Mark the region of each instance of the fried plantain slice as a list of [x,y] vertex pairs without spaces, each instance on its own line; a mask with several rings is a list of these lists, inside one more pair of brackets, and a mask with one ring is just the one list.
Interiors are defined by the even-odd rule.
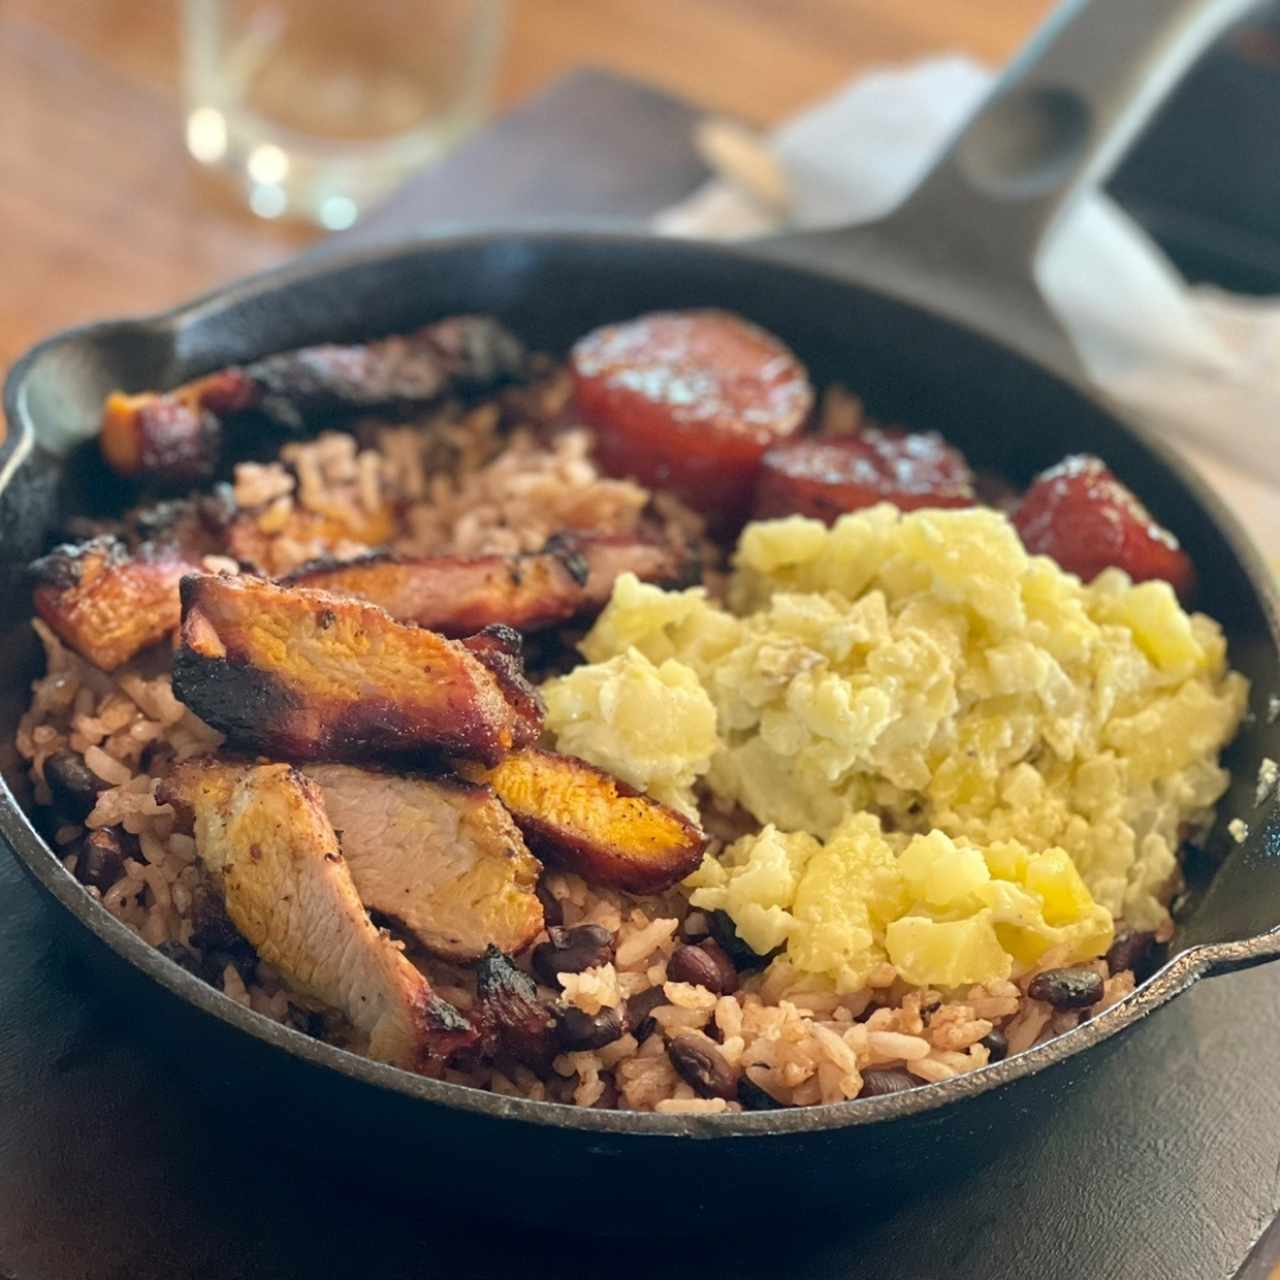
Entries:
[[368,1040],[369,1056],[413,1071],[432,1071],[444,1060],[476,1043],[477,1035],[469,1022],[452,1006],[434,994],[428,982],[385,933],[374,926],[360,900],[317,785],[286,764],[240,765],[204,758],[183,763],[161,785],[158,796],[192,818],[198,856],[222,890],[228,916],[238,930],[295,991],[341,1011]]
[[686,818],[603,771],[575,757],[532,748],[513,753],[493,768],[458,761],[457,770],[470,780],[487,782],[506,806],[536,853],[583,876],[593,884],[638,893],[657,893],[671,886],[698,867],[707,838]]
[[448,754],[495,764],[511,749],[528,743],[537,729],[524,711],[513,706],[495,675],[462,645],[427,630],[398,623],[378,607],[316,591],[283,587],[255,578],[196,574],[182,579],[181,645],[174,659],[173,692],[206,722],[226,734],[231,746],[299,760],[360,760],[379,755],[410,759]]
[[542,865],[528,850],[518,828],[490,788],[454,779],[403,776],[342,764],[308,765],[301,771],[320,786],[328,817],[340,834],[342,850],[360,898],[368,908],[392,920],[434,954],[456,961],[477,961],[491,945],[505,952],[520,952],[543,927],[543,910],[535,890]]
[[348,595],[378,604],[399,620],[413,622],[452,636],[468,635],[496,623],[524,632],[535,631],[595,614],[607,603],[617,577],[630,571],[643,581],[673,585],[688,576],[683,556],[673,548],[631,536],[596,537],[564,532],[553,537],[542,551],[520,555],[452,556],[411,559],[381,553],[341,563],[324,562],[301,566],[286,581]]

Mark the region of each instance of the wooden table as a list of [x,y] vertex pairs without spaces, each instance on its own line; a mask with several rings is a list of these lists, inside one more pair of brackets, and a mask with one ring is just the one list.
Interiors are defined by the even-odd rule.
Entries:
[[[138,4],[135,0],[6,0],[0,9],[0,274],[5,292],[0,314],[0,369],[37,338],[63,325],[111,313],[152,310],[285,257],[317,234],[298,224],[271,224],[252,217],[187,158],[182,143],[178,90],[178,2]],[[834,88],[859,69],[954,49],[991,61],[1004,60],[1051,6],[1051,0],[650,0],[512,0],[508,43],[496,93],[499,110],[521,100],[573,67],[587,62],[653,81],[713,108],[762,123],[774,122]]]

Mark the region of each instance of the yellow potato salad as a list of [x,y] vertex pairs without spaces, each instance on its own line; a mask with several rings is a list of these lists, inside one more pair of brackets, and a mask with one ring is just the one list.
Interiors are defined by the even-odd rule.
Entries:
[[793,965],[850,989],[887,958],[912,983],[949,986],[1022,972],[1052,945],[1083,961],[1106,950],[1115,916],[1142,930],[1161,926],[1179,879],[1177,852],[1182,836],[1207,820],[1228,779],[1217,759],[1244,715],[1248,684],[1227,666],[1224,637],[1211,618],[1185,612],[1164,582],[1133,583],[1113,569],[1086,586],[1044,557],[1028,557],[1007,518],[992,509],[899,511],[884,505],[840,518],[832,528],[798,517],[749,525],[740,539],[726,605],[713,603],[701,589],[670,593],[625,576],[582,646],[589,663],[547,687],[550,726],[562,749],[573,751],[689,810],[696,780],[710,804],[743,810],[764,827],[705,864],[690,882],[695,904],[724,909],[756,951],[784,946]]

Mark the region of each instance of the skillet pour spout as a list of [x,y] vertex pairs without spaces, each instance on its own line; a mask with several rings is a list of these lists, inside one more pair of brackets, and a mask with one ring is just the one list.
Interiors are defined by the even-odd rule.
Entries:
[[[879,1169],[886,1185],[907,1185],[941,1159],[992,1148],[986,1136],[1055,1101],[1101,1066],[1126,1032],[1203,976],[1280,956],[1280,815],[1254,805],[1261,761],[1280,757],[1280,730],[1266,710],[1280,690],[1280,624],[1273,575],[1232,516],[1185,464],[1141,426],[1123,421],[1085,386],[1071,347],[1035,290],[1031,266],[1038,245],[1077,194],[1100,179],[1196,52],[1246,5],[1233,0],[1083,0],[1065,5],[1021,56],[914,196],[883,224],[743,247],[699,245],[627,234],[526,232],[458,236],[322,256],[231,285],[163,316],[75,329],[44,341],[15,364],[4,389],[10,433],[0,452],[0,585],[12,656],[0,684],[0,731],[11,741],[39,660],[31,634],[29,593],[19,569],[69,515],[103,507],[78,446],[95,435],[101,399],[114,387],[172,386],[219,367],[310,344],[390,333],[458,312],[493,312],[535,347],[562,349],[594,326],[659,308],[717,306],[741,313],[781,336],[822,384],[855,376],[876,416],[940,429],[977,464],[1022,482],[1068,453],[1098,453],[1159,512],[1206,574],[1200,606],[1224,625],[1233,666],[1251,679],[1253,716],[1225,760],[1233,778],[1209,843],[1226,857],[1193,882],[1169,960],[1129,998],[1064,1036],[965,1077],[857,1103],[701,1117],[580,1109],[483,1093],[361,1059],[245,1010],[160,955],[90,898],[64,869],[32,821],[30,787],[10,757],[0,800],[0,835],[57,906],[51,918],[115,994],[143,1011],[135,1023],[194,1063],[218,1100],[319,1150],[368,1150],[371,1142],[418,1186],[464,1196],[468,1172],[494,1169],[568,1195],[603,1213],[650,1186],[655,1166],[677,1161],[704,1214],[735,1213],[753,1191],[803,1211],[824,1200],[850,1204],[849,1161]],[[531,1215],[527,1197],[477,1210]],[[1235,819],[1250,831],[1238,846],[1223,834]],[[733,1149],[733,1179],[724,1178],[724,1150]]]

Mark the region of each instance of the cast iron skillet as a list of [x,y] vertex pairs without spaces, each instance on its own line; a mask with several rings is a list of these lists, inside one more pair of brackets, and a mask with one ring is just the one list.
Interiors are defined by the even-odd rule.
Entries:
[[[776,1212],[865,1199],[871,1187],[897,1186],[973,1160],[1028,1123],[1049,1123],[1058,1099],[1099,1066],[1103,1047],[1202,977],[1280,955],[1280,820],[1255,808],[1254,779],[1263,756],[1280,756],[1280,732],[1267,708],[1280,687],[1280,627],[1271,575],[1230,514],[1166,448],[1084,389],[1071,350],[1036,292],[1030,265],[1045,231],[1071,198],[1102,175],[1194,54],[1246,4],[1236,0],[1072,0],[1050,21],[918,191],[888,220],[871,228],[725,248],[617,234],[536,232],[462,236],[322,258],[232,285],[166,315],[99,324],[54,336],[14,366],[4,391],[10,434],[0,455],[0,547],[5,563],[3,624],[9,659],[0,678],[0,729],[6,786],[0,797],[0,835],[61,908],[50,914],[128,1019],[175,1051],[191,1078],[253,1134],[271,1132],[340,1161],[358,1181],[388,1171],[410,1192],[452,1195],[480,1212],[614,1226],[641,1211],[640,1226],[699,1225],[757,1202]],[[943,432],[976,462],[1023,482],[1070,451],[1099,453],[1184,541],[1204,580],[1199,605],[1226,626],[1232,663],[1253,681],[1253,717],[1226,758],[1233,776],[1210,846],[1226,856],[1214,872],[1196,879],[1167,963],[1129,999],[1073,1032],[994,1067],[904,1094],[836,1106],[703,1118],[647,1116],[513,1100],[432,1081],[350,1055],[246,1011],[161,956],[111,917],[64,871],[31,822],[29,789],[10,743],[39,662],[29,627],[29,587],[20,572],[61,516],[106,502],[88,447],[106,390],[171,385],[220,366],[319,341],[362,339],[461,311],[495,311],[537,348],[561,349],[593,326],[655,308],[713,304],[740,311],[785,338],[821,383],[839,378],[864,395],[875,416]],[[1222,831],[1239,816],[1252,834],[1237,848]]]

